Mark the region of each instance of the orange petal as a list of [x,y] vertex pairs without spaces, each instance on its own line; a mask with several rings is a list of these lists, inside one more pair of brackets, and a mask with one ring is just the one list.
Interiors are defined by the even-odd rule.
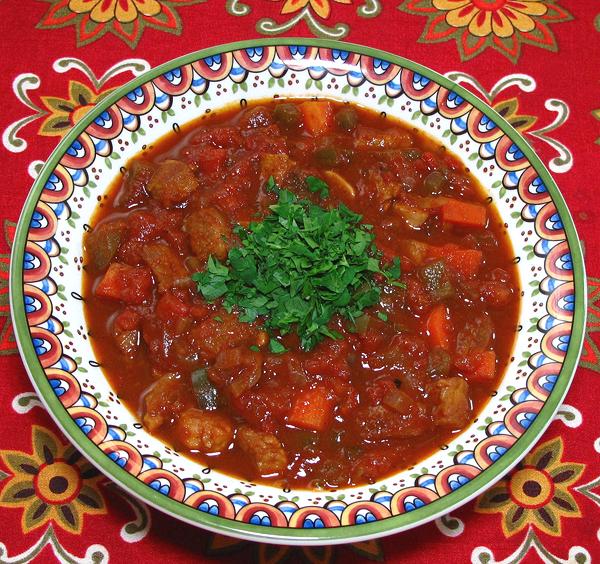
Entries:
[[310,5],[319,16],[324,19],[328,18],[330,14],[330,9],[329,0],[310,0]]
[[473,18],[479,14],[480,10],[472,5],[473,4],[469,4],[463,7],[456,8],[448,12],[446,16],[446,20],[448,24],[454,27],[464,27],[468,26]]
[[69,5],[69,9],[74,12],[79,13],[85,13],[89,12],[93,9],[95,5],[102,1],[100,0],[70,0]]
[[492,30],[494,35],[505,38],[505,37],[509,37],[513,34],[514,30],[513,26],[511,22],[505,13],[501,10],[496,10],[498,11],[493,12],[492,19]]
[[446,10],[446,11],[455,9],[463,7],[469,4],[471,4],[471,0],[433,0],[434,7],[440,10]]
[[286,0],[286,1],[282,8],[281,14],[286,14],[298,11],[308,4],[310,0]]
[[114,19],[117,0],[100,0],[92,10],[90,14],[90,18],[95,22],[104,23]]
[[118,21],[124,23],[128,23],[134,21],[138,16],[138,11],[135,4],[130,0],[117,0],[115,12],[115,16]]
[[156,0],[133,0],[134,3],[138,11],[145,16],[154,16],[160,13],[162,9],[160,3]]
[[492,12],[488,10],[482,10],[474,17],[470,21],[468,29],[471,34],[478,37],[484,37],[489,35],[492,31]]
[[502,9],[506,15],[510,20],[511,24],[521,32],[527,32],[533,30],[536,26],[535,21],[529,16],[521,12],[512,9],[506,6]]
[[521,13],[531,15],[543,15],[547,12],[548,8],[546,4],[536,0],[532,1],[528,0],[509,0],[505,6]]

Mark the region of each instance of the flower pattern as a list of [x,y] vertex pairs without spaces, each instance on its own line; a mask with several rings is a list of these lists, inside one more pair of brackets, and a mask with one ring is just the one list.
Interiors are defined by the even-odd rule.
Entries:
[[147,27],[178,35],[182,33],[182,24],[177,8],[203,3],[207,0],[37,0],[51,4],[37,28],[42,29],[55,29],[73,25],[76,29],[78,46],[82,46],[96,41],[107,33],[115,35],[132,48],[136,47]]
[[430,43],[455,40],[462,60],[468,60],[478,55],[488,48],[494,49],[515,62],[520,58],[521,45],[530,44],[552,51],[557,51],[557,43],[549,25],[568,21],[573,19],[572,15],[558,4],[557,0],[404,0],[398,9],[410,14],[426,16],[429,20],[419,42]]
[[509,537],[529,526],[534,526],[541,531],[553,536],[561,536],[561,521],[563,517],[578,518],[583,516],[576,501],[568,488],[576,483],[585,468],[585,464],[562,462],[563,444],[562,438],[558,437],[542,444],[524,458],[508,478],[499,482],[479,497],[474,510],[480,513],[501,513],[504,536]]
[[108,89],[101,92],[97,92],[80,82],[72,80],[69,83],[69,99],[50,96],[41,96],[42,103],[47,111],[47,115],[39,129],[39,134],[45,136],[60,136],[65,133],[82,118],[85,114],[110,93],[114,89]]
[[600,374],[600,335],[598,334],[600,330],[600,278],[588,277],[588,313],[586,337],[583,347],[580,365],[594,371]]
[[[320,17],[326,19],[330,16],[331,10],[331,6],[329,0],[286,0],[281,10],[281,14],[287,14],[296,12],[307,6],[308,6]],[[334,2],[342,4],[351,4],[352,0],[331,0]]]
[[22,532],[27,533],[51,521],[64,530],[79,534],[82,528],[84,514],[106,514],[105,500],[98,488],[98,482],[103,479],[95,468],[71,445],[62,443],[54,433],[40,426],[32,426],[32,440],[33,452],[29,454],[14,450],[0,451],[0,458],[12,475],[0,492],[0,507],[23,509],[21,524]]
[[[353,0],[270,0],[274,2],[281,2],[280,16],[289,16],[289,20],[277,21],[270,17],[263,17],[256,22],[256,30],[260,33],[267,35],[276,35],[288,32],[301,22],[305,23],[309,30],[317,37],[341,39],[347,36],[351,27],[342,21],[332,22],[333,5],[344,5],[349,8],[353,4]],[[363,0],[356,3],[355,14],[362,18],[376,18],[381,12],[382,8],[380,0]],[[226,9],[229,14],[240,17],[246,17],[253,13],[253,7],[240,0],[227,0]],[[265,0],[258,2],[257,11],[265,10]]]
[[[0,356],[14,354],[17,350],[14,333],[10,319],[9,294],[9,274],[10,252],[2,252],[0,255]],[[4,237],[7,249],[11,246],[16,226],[15,222],[4,219]]]

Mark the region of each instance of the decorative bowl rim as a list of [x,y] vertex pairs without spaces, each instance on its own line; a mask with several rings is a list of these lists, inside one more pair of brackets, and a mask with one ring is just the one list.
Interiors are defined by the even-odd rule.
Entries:
[[[12,250],[10,268],[10,309],[18,347],[24,365],[36,391],[61,431],[98,469],[130,493],[152,506],[188,523],[222,534],[261,542],[295,544],[336,544],[359,541],[395,533],[426,523],[466,503],[498,480],[526,455],[547,428],[571,385],[583,344],[587,304],[585,269],[581,245],[571,216],[563,197],[548,170],[524,137],[490,106],[471,92],[444,76],[418,63],[383,50],[352,43],[321,39],[287,37],[267,39],[255,39],[214,46],[183,55],[157,66],[119,87],[99,103],[68,132],[50,155],[29,192],[19,219]],[[156,78],[173,69],[200,59],[235,50],[275,46],[302,46],[341,50],[384,60],[422,75],[460,96],[492,120],[522,152],[542,179],[560,215],[573,261],[574,294],[578,299],[574,310],[569,346],[560,371],[561,376],[534,421],[510,448],[508,452],[459,489],[451,492],[415,511],[364,524],[318,529],[296,529],[285,527],[265,527],[206,514],[155,491],[115,463],[86,436],[68,414],[50,386],[34,349],[24,307],[23,276],[23,263],[30,218],[46,182],[64,153],[93,120],[135,88]]]

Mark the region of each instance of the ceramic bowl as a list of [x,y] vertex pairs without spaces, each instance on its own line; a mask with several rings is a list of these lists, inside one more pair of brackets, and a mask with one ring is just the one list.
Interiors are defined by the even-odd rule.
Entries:
[[[369,539],[415,527],[458,507],[492,484],[523,457],[551,421],[572,380],[582,343],[585,311],[585,280],[581,249],[570,214],[551,176],[525,140],[488,105],[449,79],[402,57],[351,44],[317,40],[275,39],[224,45],[193,53],[153,69],[110,94],[66,135],[42,170],[27,199],[18,225],[11,264],[11,308],[21,356],[38,393],[62,431],[98,468],[127,491],[176,518],[219,533],[266,542],[293,544],[330,544]],[[82,305],[82,238],[95,206],[128,159],[184,123],[225,104],[275,97],[328,97],[351,101],[394,115],[443,142],[466,163],[497,205],[511,239],[521,283],[521,310],[512,359],[497,389],[472,425],[417,466],[369,486],[333,491],[288,491],[241,481],[185,458],[146,432],[137,418],[120,403],[96,361],[87,334]]]

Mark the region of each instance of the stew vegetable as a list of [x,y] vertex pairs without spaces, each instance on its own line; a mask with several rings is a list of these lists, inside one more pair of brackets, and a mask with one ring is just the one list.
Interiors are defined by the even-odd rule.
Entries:
[[138,416],[144,427],[177,450],[213,468],[244,479],[297,488],[335,488],[370,483],[414,464],[469,425],[492,393],[511,355],[519,306],[519,292],[511,246],[497,212],[462,163],[439,144],[394,119],[357,106],[329,100],[274,100],[212,113],[164,139],[128,163],[125,172],[98,207],[84,245],[84,290],[86,315],[96,356],[122,401]]

